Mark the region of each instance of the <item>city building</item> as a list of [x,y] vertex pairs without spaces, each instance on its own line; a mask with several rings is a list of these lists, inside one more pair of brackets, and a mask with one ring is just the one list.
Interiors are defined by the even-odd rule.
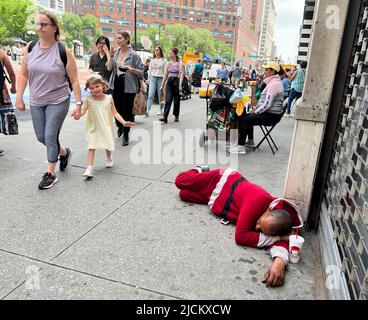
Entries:
[[[255,63],[257,52],[263,5],[264,0],[169,0],[164,2],[157,0],[137,0],[137,29],[145,29],[151,26],[160,26],[160,31],[164,32],[164,25],[180,23],[195,28],[204,28],[209,30],[216,39],[222,41],[230,47],[235,49],[236,59],[245,63]],[[112,40],[117,32],[122,31],[134,32],[134,0],[65,0],[66,11],[82,15],[91,14],[98,18],[102,32]],[[236,15],[241,11],[241,16]]]
[[269,60],[272,60],[275,55],[273,51],[274,47],[274,33],[276,17],[276,11],[275,6],[273,0],[265,0],[262,19],[261,33],[259,43],[259,62],[263,63]]
[[48,10],[58,13],[64,13],[65,11],[65,0],[33,0],[33,2],[37,5],[39,5],[45,9]]
[[315,5],[316,0],[306,0],[305,2],[305,6],[303,19],[303,23],[301,27],[300,36],[300,41],[298,49],[298,62],[299,64],[302,60],[307,61],[308,59],[309,47],[312,30],[313,21],[314,17]]

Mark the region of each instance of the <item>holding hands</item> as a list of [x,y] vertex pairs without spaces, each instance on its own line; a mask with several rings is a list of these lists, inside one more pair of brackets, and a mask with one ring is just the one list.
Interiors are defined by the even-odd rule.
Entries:
[[125,121],[123,124],[124,127],[131,127],[135,126],[135,123],[129,121]]

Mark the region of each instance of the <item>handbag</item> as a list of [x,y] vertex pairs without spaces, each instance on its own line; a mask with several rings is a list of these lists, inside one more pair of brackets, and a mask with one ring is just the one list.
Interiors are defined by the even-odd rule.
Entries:
[[3,129],[4,129],[3,133],[6,135],[18,135],[19,133],[18,128],[18,124],[17,119],[14,112],[8,112],[4,114],[4,124]]
[[146,115],[147,109],[147,94],[140,90],[136,95],[134,100],[133,113],[135,115]]
[[165,104],[166,97],[164,96],[166,96],[165,92],[166,94],[165,90],[166,91],[165,89],[160,89],[159,92],[159,104],[163,105],[164,104]]

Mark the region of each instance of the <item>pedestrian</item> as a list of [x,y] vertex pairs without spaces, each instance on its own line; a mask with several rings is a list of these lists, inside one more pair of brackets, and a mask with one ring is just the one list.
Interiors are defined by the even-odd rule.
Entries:
[[197,94],[202,85],[202,79],[204,68],[203,64],[201,59],[198,59],[196,65],[195,63],[193,71],[191,75],[192,83],[192,92],[193,94]]
[[[0,132],[6,133],[6,129],[2,126],[5,124],[5,114],[9,112],[13,112],[14,110],[11,100],[6,82],[6,76],[5,70],[9,76],[10,84],[11,84],[10,91],[12,94],[16,94],[16,76],[10,59],[6,52],[0,49]],[[4,155],[5,151],[4,149],[0,148],[0,156]]]
[[96,41],[97,52],[91,55],[89,62],[89,69],[93,72],[98,73],[105,81],[109,81],[110,76],[111,72],[107,70],[107,64],[109,59],[111,59],[109,52],[110,48],[110,43],[109,38],[104,36],[100,36]]
[[[116,42],[119,47],[116,51],[112,46],[110,50],[110,59],[107,65],[107,70],[112,71],[109,82],[110,89],[112,89],[114,102],[117,112],[127,121],[134,122],[133,109],[135,96],[139,89],[139,80],[143,78],[143,73],[144,69],[142,61],[140,57],[130,46],[130,36],[128,32],[121,32],[116,35]],[[116,124],[118,128],[118,138],[123,134],[122,142],[122,146],[127,146],[129,143],[129,137],[130,127],[125,127],[116,119]]]
[[280,70],[280,75],[279,73],[281,79],[284,90],[284,98],[285,100],[288,99],[289,95],[290,87],[290,81],[288,77],[286,72],[282,70],[281,72]]
[[160,89],[162,90],[166,87],[165,100],[165,104],[164,113],[163,117],[158,120],[166,124],[168,121],[168,116],[170,112],[172,102],[174,101],[174,108],[173,113],[175,117],[175,122],[179,122],[180,106],[180,96],[182,92],[182,86],[185,72],[183,64],[178,55],[179,49],[174,47],[169,50],[170,61],[166,64],[165,68],[163,81]]
[[[238,145],[229,148],[229,153],[240,154],[246,154],[246,146],[253,147],[254,145],[254,125],[260,125],[260,124],[269,126],[277,123],[281,120],[282,114],[282,109],[284,98],[284,91],[279,74],[281,69],[279,64],[275,61],[271,61],[261,67],[265,69],[265,77],[264,82],[266,85],[265,89],[261,92],[260,98],[255,108],[248,113],[244,110],[241,116],[238,117],[239,121],[238,134]],[[247,137],[248,137],[248,141],[246,142]]]
[[96,149],[105,149],[106,153],[106,167],[109,168],[113,167],[113,162],[112,153],[115,149],[114,132],[114,125],[113,120],[114,118],[125,127],[129,127],[134,126],[134,123],[125,121],[117,111],[114,105],[112,96],[105,93],[109,85],[100,77],[90,77],[86,83],[86,90],[88,89],[91,94],[84,102],[81,112],[81,117],[87,112],[85,127],[86,131],[86,139],[88,143],[87,167],[84,176],[88,178],[93,177],[93,166]]
[[288,105],[286,113],[286,116],[289,117],[292,110],[291,111],[294,99],[298,100],[302,95],[302,94],[304,86],[306,74],[307,63],[306,61],[302,61],[299,68],[295,71],[291,77],[291,88],[288,101]]
[[60,146],[59,137],[63,122],[68,112],[70,104],[70,93],[68,79],[70,80],[76,101],[76,106],[72,114],[77,119],[80,115],[80,109],[82,105],[80,85],[79,84],[77,67],[75,58],[70,50],[59,43],[60,35],[60,29],[58,20],[55,14],[45,10],[43,10],[35,15],[35,26],[39,39],[30,52],[31,43],[25,47],[23,62],[19,73],[17,93],[15,105],[20,111],[26,111],[23,96],[28,81],[30,96],[30,109],[34,128],[37,139],[46,146],[48,163],[47,170],[39,184],[39,189],[50,189],[57,181],[57,177],[55,173],[55,168],[59,155],[60,165],[60,171],[64,171],[69,164],[72,153],[72,148],[64,148]]
[[284,283],[285,271],[289,258],[289,248],[288,243],[289,235],[293,233],[293,229],[300,228],[304,225],[299,208],[288,200],[274,197],[263,188],[247,180],[241,173],[229,168],[223,168],[212,170],[204,166],[199,166],[181,173],[176,177],[175,184],[180,191],[179,195],[181,200],[199,204],[208,204],[211,213],[221,218],[221,222],[225,224],[230,223],[236,224],[235,235],[235,242],[239,245],[257,248],[269,248],[273,262],[271,266],[266,273],[263,282],[271,286],[279,286]]
[[164,75],[165,67],[168,61],[164,57],[163,51],[161,47],[157,46],[154,50],[154,55],[150,62],[148,75],[149,81],[149,88],[147,104],[147,112],[149,113],[151,109],[156,93],[158,97],[160,106],[157,115],[161,115],[163,112],[164,104],[160,98],[163,94],[160,92],[160,88],[161,88]]
[[234,69],[232,70],[232,74],[231,81],[235,88],[238,88],[242,73],[242,71],[239,63],[237,62]]
[[226,68],[225,62],[221,62],[221,67],[216,72],[216,77],[220,79],[221,81],[226,82],[227,82],[229,73],[228,74],[228,70]]

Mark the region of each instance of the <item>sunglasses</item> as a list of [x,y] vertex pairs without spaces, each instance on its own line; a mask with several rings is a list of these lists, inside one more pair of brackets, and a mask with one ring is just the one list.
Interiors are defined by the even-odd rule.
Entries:
[[55,26],[55,24],[51,23],[35,23],[35,27],[37,28],[38,27],[45,28],[50,25],[51,26]]

